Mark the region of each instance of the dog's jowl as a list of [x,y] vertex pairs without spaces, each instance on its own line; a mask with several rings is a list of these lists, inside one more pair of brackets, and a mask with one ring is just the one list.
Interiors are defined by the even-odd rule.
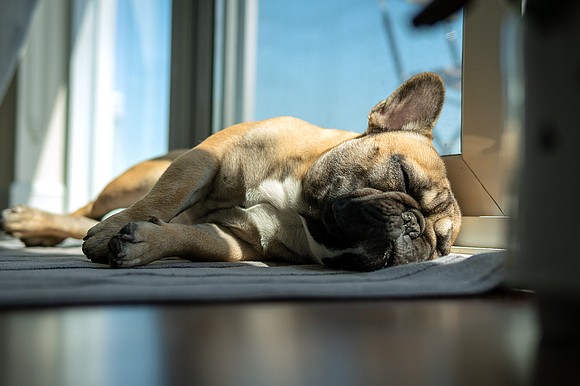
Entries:
[[85,237],[83,251],[94,262],[110,263],[114,267],[128,267],[145,264],[163,257],[178,256],[193,260],[228,261],[251,260],[270,260],[303,263],[315,262],[337,269],[368,271],[399,264],[427,260],[447,254],[459,231],[461,215],[447,178],[444,164],[432,145],[432,130],[444,103],[443,81],[432,73],[423,73],[412,78],[369,111],[367,131],[362,134],[318,127],[295,118],[285,117],[235,125],[215,134],[174,161],[146,196],[125,210],[94,226]]

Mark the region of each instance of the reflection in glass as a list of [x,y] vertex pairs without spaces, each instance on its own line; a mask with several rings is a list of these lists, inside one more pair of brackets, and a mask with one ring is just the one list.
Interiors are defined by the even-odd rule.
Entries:
[[167,151],[169,99],[169,81],[171,4],[170,0],[143,1],[139,0],[117,0],[116,5],[116,25],[114,62],[115,74],[114,84],[115,114],[115,149],[114,158],[118,173],[145,158],[161,154]]

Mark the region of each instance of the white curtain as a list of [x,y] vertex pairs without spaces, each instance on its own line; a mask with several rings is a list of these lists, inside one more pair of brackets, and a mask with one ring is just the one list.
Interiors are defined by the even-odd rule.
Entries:
[[30,22],[37,0],[0,0],[0,101],[2,101],[3,97],[15,70],[28,32]]

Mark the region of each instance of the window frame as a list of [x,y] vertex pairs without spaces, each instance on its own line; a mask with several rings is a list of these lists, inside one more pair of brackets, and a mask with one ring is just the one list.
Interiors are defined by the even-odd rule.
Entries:
[[461,154],[457,155],[444,156],[450,182],[455,195],[462,211],[462,228],[455,245],[467,247],[488,248],[508,248],[509,213],[512,198],[510,190],[511,167],[509,163],[515,158],[508,153],[516,149],[505,147],[504,92],[502,72],[501,43],[503,26],[510,9],[498,1],[476,2],[464,15],[463,69]]
[[169,126],[169,135],[168,144],[169,150],[192,147],[208,137],[212,132],[214,55],[215,0],[172,0],[171,70],[170,81]]

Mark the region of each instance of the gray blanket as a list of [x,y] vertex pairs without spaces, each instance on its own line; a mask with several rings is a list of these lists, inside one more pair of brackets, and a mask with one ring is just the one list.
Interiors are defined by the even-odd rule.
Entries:
[[291,265],[256,262],[226,263],[205,263],[174,259],[165,259],[142,267],[127,269],[114,269],[90,262],[81,252],[78,243],[58,248],[25,248],[15,240],[2,240],[0,244],[0,307],[62,305],[158,303],[300,299],[374,299],[455,296],[480,294],[495,288],[503,282],[504,253],[496,252],[473,255],[452,254],[432,261],[388,268],[368,273],[357,273],[331,270],[317,265]]

